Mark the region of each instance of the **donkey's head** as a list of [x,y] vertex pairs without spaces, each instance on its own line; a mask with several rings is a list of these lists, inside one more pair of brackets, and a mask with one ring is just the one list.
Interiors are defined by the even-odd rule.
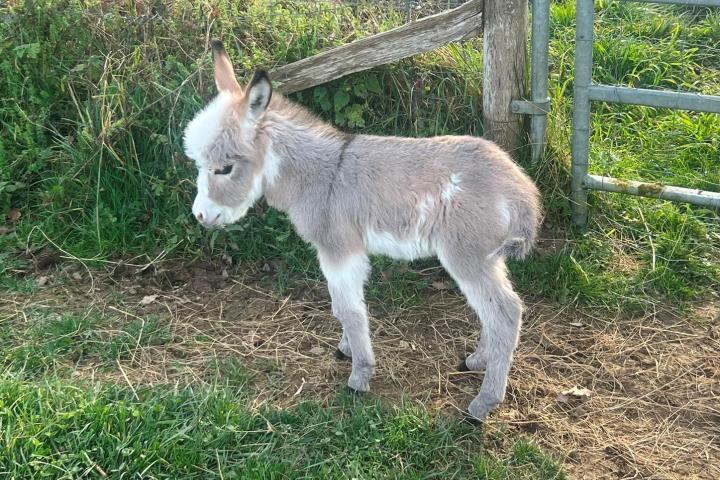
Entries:
[[188,125],[184,134],[184,146],[186,155],[195,161],[198,170],[197,191],[192,210],[197,220],[205,226],[219,226],[237,221],[245,215],[249,209],[262,195],[265,166],[265,148],[262,141],[258,141],[258,127],[271,99],[272,87],[266,73],[260,69],[245,90],[241,88],[235,76],[228,56],[220,41],[212,41],[212,47],[215,71],[215,80],[219,93]]

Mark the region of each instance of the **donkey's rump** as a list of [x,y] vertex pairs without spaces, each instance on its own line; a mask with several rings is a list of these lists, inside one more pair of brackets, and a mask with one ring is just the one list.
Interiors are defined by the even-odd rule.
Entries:
[[450,136],[419,139],[370,136],[357,136],[346,149],[335,178],[338,203],[334,207],[356,218],[357,227],[369,252],[385,254],[398,258],[413,259],[436,254],[439,249],[453,249],[471,257],[484,258],[492,254],[524,253],[532,245],[539,215],[538,192],[532,182],[510,157],[493,143],[480,138],[467,136]]

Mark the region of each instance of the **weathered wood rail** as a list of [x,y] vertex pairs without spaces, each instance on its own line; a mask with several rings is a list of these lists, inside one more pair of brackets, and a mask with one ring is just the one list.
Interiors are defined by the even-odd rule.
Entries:
[[272,80],[279,82],[278,90],[290,93],[325,83],[343,76],[400,60],[415,55],[433,50],[445,44],[470,38],[479,34],[482,29],[483,0],[473,0],[454,9],[429,16],[385,32],[361,39],[296,62],[275,68],[270,72]]
[[[537,112],[540,107],[547,109],[547,100],[542,105],[522,100],[525,96],[526,48],[528,29],[528,0],[471,0],[456,8],[417,20],[391,30],[368,37],[271,70],[271,78],[278,83],[277,89],[285,93],[291,93],[334,80],[343,76],[400,60],[411,56],[430,51],[449,43],[468,39],[481,34],[485,35],[483,77],[483,124],[485,136],[499,144],[517,158],[518,150],[525,144],[522,114],[531,114],[537,117],[532,121],[542,120]],[[544,143],[544,127],[534,129],[533,141],[540,146],[533,145],[533,158],[537,158]],[[546,5],[548,0],[541,0]]]

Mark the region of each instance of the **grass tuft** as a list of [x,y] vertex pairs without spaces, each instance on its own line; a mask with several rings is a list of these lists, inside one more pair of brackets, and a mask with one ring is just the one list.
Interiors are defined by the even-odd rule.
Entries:
[[[30,383],[4,379],[0,384],[0,427],[6,440],[0,448],[0,471],[10,478],[63,477],[73,478],[84,475],[133,476],[186,479],[199,478],[418,478],[439,475],[473,479],[489,461],[477,448],[482,437],[479,429],[466,423],[431,416],[424,410],[408,405],[393,408],[341,394],[329,409],[309,401],[289,410],[253,409],[229,390],[220,387],[202,390],[141,389],[136,392],[137,398],[125,389],[106,387],[89,390],[65,383]],[[548,479],[563,478],[556,462],[525,441],[518,441],[508,458],[491,460],[493,470],[510,479],[531,478]]]

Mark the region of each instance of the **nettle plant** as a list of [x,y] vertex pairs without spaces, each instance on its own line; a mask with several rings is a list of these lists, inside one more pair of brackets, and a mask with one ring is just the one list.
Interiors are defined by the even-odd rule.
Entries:
[[372,94],[381,94],[382,90],[379,80],[375,74],[370,73],[355,77],[351,80],[345,79],[339,82],[334,88],[322,85],[314,88],[312,92],[312,102],[318,106],[320,110],[330,117],[337,126],[351,128],[365,128],[365,115],[368,110],[368,97]]

